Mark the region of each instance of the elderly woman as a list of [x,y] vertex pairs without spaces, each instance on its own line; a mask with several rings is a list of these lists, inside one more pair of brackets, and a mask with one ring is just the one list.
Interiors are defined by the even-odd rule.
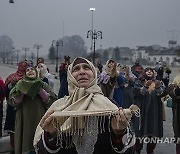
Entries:
[[97,84],[97,73],[95,68],[91,62],[83,58],[76,58],[68,68],[68,77],[69,93],[70,95],[60,99],[53,103],[41,120],[36,130],[34,141],[34,145],[36,148],[38,153],[45,154],[43,153],[72,154],[109,154],[124,153],[125,151],[129,154],[131,149],[128,148],[134,144],[134,136],[128,127],[128,122],[123,112],[122,108],[119,108],[103,95],[101,90]]
[[35,151],[33,147],[33,140],[35,131],[38,124],[40,120],[48,108],[57,97],[56,96],[53,92],[51,92],[47,84],[41,80],[38,76],[37,70],[34,67],[30,66],[26,68],[25,73],[23,79],[19,80],[14,87],[10,92],[9,99],[10,99],[9,104],[13,106],[14,107],[16,112],[15,115],[15,154],[28,153],[35,153]]

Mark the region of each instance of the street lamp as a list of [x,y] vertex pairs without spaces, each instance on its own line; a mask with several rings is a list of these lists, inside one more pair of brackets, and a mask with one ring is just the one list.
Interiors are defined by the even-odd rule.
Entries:
[[22,50],[25,51],[25,60],[28,60],[26,59],[27,55],[26,52],[30,50],[29,49],[28,47],[23,47]]
[[57,74],[58,71],[58,56],[59,58],[58,52],[58,48],[59,46],[63,46],[63,41],[61,40],[56,40],[58,41],[54,40],[52,42],[52,46],[53,48],[55,44],[56,48],[56,53],[57,51],[56,58],[56,65],[55,70]]
[[34,48],[38,49],[37,50],[37,60],[39,57],[39,49],[42,48],[42,45],[38,44],[34,44]]
[[93,59],[93,63],[95,66],[95,41],[100,37],[101,40],[102,38],[102,31],[98,31],[94,30],[95,31],[89,30],[87,33],[87,37],[88,39],[90,35],[93,41],[94,47]]
[[14,3],[14,0],[9,0],[9,3]]
[[[93,11],[95,11],[95,8],[91,8],[89,9],[92,13],[92,26],[91,30],[93,31]],[[93,39],[91,39],[91,53],[93,50]]]

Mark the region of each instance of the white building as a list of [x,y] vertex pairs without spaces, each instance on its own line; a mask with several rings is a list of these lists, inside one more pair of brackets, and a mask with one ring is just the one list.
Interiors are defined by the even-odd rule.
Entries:
[[178,61],[177,63],[178,56],[177,58],[177,53],[175,48],[161,48],[163,47],[158,48],[157,46],[150,46],[146,47],[143,46],[139,47],[135,50],[134,49],[132,59],[135,63],[136,59],[144,59],[148,60],[149,63],[154,64],[159,61],[164,61],[169,65],[179,65]]

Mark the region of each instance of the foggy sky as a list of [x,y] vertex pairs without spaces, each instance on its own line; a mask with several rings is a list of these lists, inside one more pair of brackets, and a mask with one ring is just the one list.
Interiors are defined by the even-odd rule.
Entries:
[[47,54],[52,41],[52,40],[56,40],[64,36],[80,35],[84,39],[89,52],[91,43],[90,38],[86,38],[88,30],[91,30],[92,24],[92,12],[88,9],[92,7],[96,9],[93,13],[94,24],[93,25],[94,29],[98,31],[102,31],[103,39],[98,39],[96,42],[96,48],[100,48],[101,44],[103,49],[110,47],[127,47],[134,48],[140,45],[151,45],[156,44],[167,47],[169,39],[174,39],[180,42],[180,22],[179,18],[180,12],[180,0],[14,0],[15,4],[10,4],[8,0],[0,0],[0,35],[7,35],[13,39],[15,48],[18,49],[22,49],[22,47],[28,47],[33,51],[37,51],[33,48],[34,44],[42,44],[43,47],[39,50],[39,55]]

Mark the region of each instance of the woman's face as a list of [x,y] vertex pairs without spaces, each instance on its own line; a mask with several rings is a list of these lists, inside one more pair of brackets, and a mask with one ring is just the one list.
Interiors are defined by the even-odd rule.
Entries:
[[148,77],[152,77],[154,74],[155,73],[151,70],[147,70],[145,73]]
[[42,70],[43,68],[43,67],[42,63],[39,63],[37,67],[38,70]]
[[114,61],[110,61],[108,64],[108,68],[114,68],[115,66],[115,62]]
[[79,87],[84,88],[88,87],[91,82],[93,81],[94,77],[94,75],[89,64],[85,63],[81,63],[76,65],[75,65],[72,70],[72,75],[76,80],[79,86]]
[[32,67],[30,67],[26,69],[26,74],[28,78],[34,79],[36,76],[36,72],[34,68]]

